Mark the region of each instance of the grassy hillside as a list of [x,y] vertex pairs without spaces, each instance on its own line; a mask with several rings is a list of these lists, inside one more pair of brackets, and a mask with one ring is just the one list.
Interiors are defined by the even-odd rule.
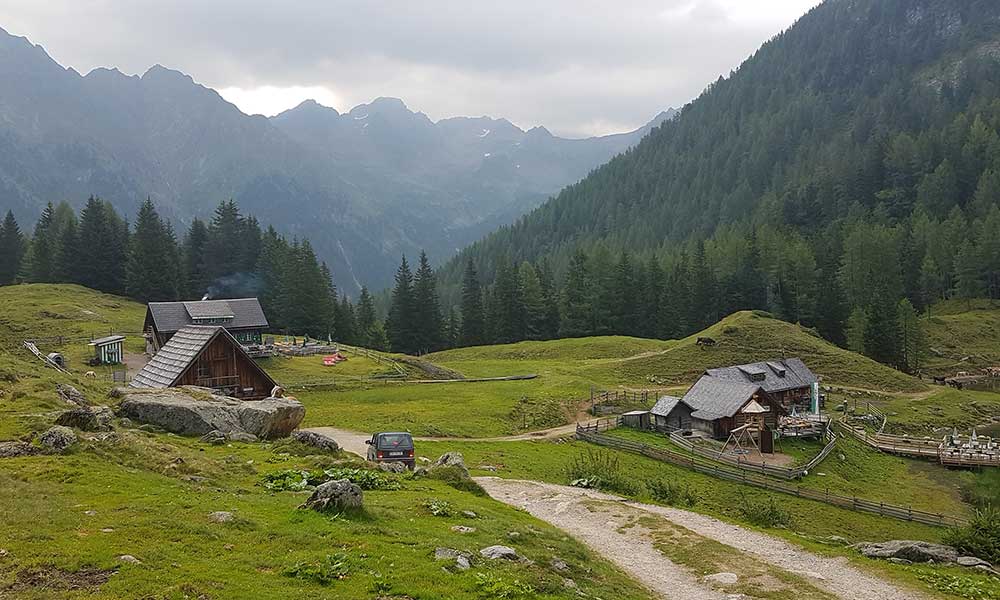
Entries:
[[[710,328],[679,341],[662,352],[590,367],[583,370],[584,375],[625,384],[653,379],[664,384],[690,384],[707,368],[784,357],[799,357],[827,383],[893,392],[914,392],[926,389],[925,384],[900,372],[827,342],[807,329],[775,319],[765,313],[744,311],[729,316]],[[714,347],[697,346],[697,337],[710,337],[719,343]]]
[[528,341],[504,345],[463,348],[431,354],[424,357],[430,361],[443,364],[479,360],[502,360],[521,361],[542,360],[555,361],[578,360],[592,360],[626,358],[647,352],[665,350],[675,342],[620,336],[597,337],[575,338],[545,341]]
[[961,370],[971,370],[989,366],[1000,366],[1000,302],[985,300],[968,301],[954,300],[935,305],[930,311],[930,315],[922,321],[930,350],[926,358],[926,370],[934,374],[949,375]]

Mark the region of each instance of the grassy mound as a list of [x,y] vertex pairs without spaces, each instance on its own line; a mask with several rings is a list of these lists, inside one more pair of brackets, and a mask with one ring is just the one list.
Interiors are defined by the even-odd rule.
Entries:
[[648,352],[661,351],[669,348],[673,342],[622,336],[574,338],[545,341],[527,341],[511,344],[492,346],[483,346],[456,349],[427,355],[425,359],[438,363],[460,362],[478,360],[505,360],[520,361],[543,360],[551,361],[570,360],[587,360],[630,357]]
[[961,370],[967,371],[989,366],[1000,366],[1000,302],[984,300],[971,301],[958,300],[941,303],[932,307],[929,317],[922,321],[930,350],[926,358],[926,370],[934,374],[949,375]]
[[[799,357],[816,373],[829,383],[895,392],[914,392],[927,389],[920,381],[862,356],[830,344],[809,330],[771,317],[765,313],[742,311],[729,316],[706,330],[675,343],[662,352],[595,366],[583,371],[595,378],[608,379],[624,384],[653,380],[664,385],[692,383],[705,369],[782,357]],[[697,337],[710,337],[718,343],[712,347],[696,345]]]

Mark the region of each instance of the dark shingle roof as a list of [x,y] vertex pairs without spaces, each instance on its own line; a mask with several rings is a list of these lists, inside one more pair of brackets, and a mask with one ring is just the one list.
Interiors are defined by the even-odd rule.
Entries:
[[758,385],[746,382],[730,381],[706,375],[700,378],[688,391],[682,399],[687,404],[694,410],[692,416],[699,419],[712,420],[723,417],[731,417],[762,388]]
[[148,304],[148,310],[159,333],[171,333],[194,323],[194,319],[232,319],[224,324],[227,329],[268,328],[268,322],[257,298],[246,298],[242,299],[214,300],[187,302],[152,302]]
[[655,404],[650,411],[654,415],[666,417],[677,405],[681,400],[680,398],[672,396],[663,396]]
[[221,326],[188,326],[180,329],[133,378],[130,385],[137,388],[166,388],[174,384],[195,361],[204,349],[218,334],[229,335]]
[[[788,359],[767,361],[706,370],[706,375],[716,378],[734,382],[754,383],[769,393],[810,386],[819,380],[799,358]],[[758,378],[752,377],[756,374]]]

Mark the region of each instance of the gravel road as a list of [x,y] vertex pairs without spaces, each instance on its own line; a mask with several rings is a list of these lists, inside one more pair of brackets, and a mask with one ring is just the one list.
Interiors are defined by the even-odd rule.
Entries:
[[[588,490],[538,482],[482,477],[476,479],[493,498],[520,508],[576,537],[664,598],[701,600],[727,597],[699,579],[686,569],[670,561],[653,546],[648,530],[636,526],[624,527],[629,521],[634,522],[635,513],[662,518],[699,536],[711,539],[750,555],[762,562],[805,579],[813,586],[844,600],[924,600],[926,596],[860,571],[842,557],[823,557],[798,548],[778,538],[730,524],[689,511],[625,501],[619,497]],[[591,504],[596,500],[619,503],[620,511],[595,511]]]

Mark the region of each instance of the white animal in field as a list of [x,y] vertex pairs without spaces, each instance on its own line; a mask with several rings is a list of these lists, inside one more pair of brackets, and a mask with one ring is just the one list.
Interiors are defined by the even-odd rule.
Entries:
[[97,374],[93,371],[87,371],[84,375],[84,377],[91,378],[95,378],[96,380]]

